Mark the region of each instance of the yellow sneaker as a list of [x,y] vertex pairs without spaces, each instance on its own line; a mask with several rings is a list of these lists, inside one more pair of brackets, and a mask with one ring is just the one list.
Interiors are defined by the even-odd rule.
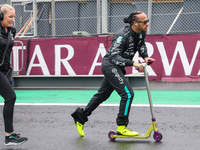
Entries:
[[77,121],[76,122],[77,130],[79,134],[80,134],[83,138],[85,134],[84,133],[83,129],[84,125]]
[[130,136],[135,136],[139,135],[139,133],[131,130],[127,127],[124,125],[120,125],[122,126],[118,126],[117,133],[117,134],[121,135]]

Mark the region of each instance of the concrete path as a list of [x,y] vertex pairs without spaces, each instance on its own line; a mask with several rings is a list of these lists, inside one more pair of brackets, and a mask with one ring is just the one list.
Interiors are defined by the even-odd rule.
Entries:
[[[21,133],[22,136],[26,136],[30,139],[22,145],[18,146],[3,146],[4,135],[3,117],[0,117],[0,150],[109,150],[181,150],[197,150],[200,146],[200,119],[199,121],[200,108],[189,108],[175,107],[171,108],[167,107],[154,107],[154,111],[159,131],[163,136],[162,142],[155,142],[152,136],[148,139],[143,140],[141,139],[117,139],[114,141],[110,141],[107,134],[111,130],[116,130],[117,127],[115,121],[118,110],[118,106],[101,106],[95,110],[93,114],[89,117],[89,121],[85,125],[85,137],[80,137],[76,130],[73,120],[70,115],[78,106],[46,106],[16,105],[14,119],[14,124],[16,133]],[[145,132],[151,124],[151,117],[149,107],[132,107],[130,117],[130,122],[129,127],[134,130],[141,132]],[[0,106],[0,110],[2,110],[4,106]]]

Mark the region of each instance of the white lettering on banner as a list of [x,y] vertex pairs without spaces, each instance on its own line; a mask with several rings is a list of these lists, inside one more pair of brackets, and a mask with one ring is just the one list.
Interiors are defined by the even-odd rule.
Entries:
[[[151,43],[147,42],[145,42],[147,49],[148,57],[152,58],[150,57],[153,55],[154,51],[153,45]],[[147,66],[146,68],[149,75],[154,76],[158,76],[156,74],[153,70],[151,66]]]
[[[194,54],[193,55],[191,62],[191,64],[190,65],[184,48],[183,43],[182,41],[178,41],[176,46],[174,54],[172,58],[171,64],[169,64],[168,57],[167,57],[163,42],[156,42],[158,49],[160,53],[162,62],[164,67],[165,73],[165,75],[170,76],[176,59],[177,54],[179,53],[180,55],[181,60],[185,73],[185,75],[190,75],[195,61],[196,59],[196,57],[200,48],[200,41],[197,41],[197,42]],[[200,72],[200,70],[199,72],[198,75]]]
[[96,66],[101,66],[101,62],[98,63],[97,61],[100,55],[102,56],[102,59],[106,54],[106,50],[103,43],[101,43],[100,42],[99,47],[97,51],[97,53],[94,60],[92,64],[92,66],[90,70],[88,75],[93,75],[94,70]]
[[[151,57],[153,55],[154,51],[153,45],[151,43],[147,42],[144,44],[146,44],[148,55],[148,57]],[[133,61],[138,62],[144,62],[143,58],[141,57],[139,57],[139,53],[137,52],[133,58]],[[151,66],[147,66],[146,68],[148,73],[148,75],[153,76],[157,76],[155,72],[153,70]],[[138,73],[138,69],[137,71],[135,67],[133,67],[132,72],[133,73]]]
[[13,64],[12,62],[13,66],[13,70],[15,71],[19,71],[19,62],[22,60],[19,60],[19,50],[23,50],[21,49],[25,50],[26,48],[26,46],[23,46],[23,49],[22,46],[13,46]]
[[200,69],[198,73],[197,75],[200,75]]
[[[55,75],[61,75],[61,63],[63,64],[67,71],[68,71],[69,75],[76,75],[74,71],[70,65],[68,61],[69,60],[74,56],[74,50],[72,46],[68,45],[55,45]],[[61,58],[61,48],[66,48],[68,51],[68,56],[66,58],[62,59]]]
[[[45,61],[43,57],[43,54],[42,53],[39,45],[36,45],[34,51],[33,55],[30,62],[27,72],[27,75],[31,75],[30,74],[32,67],[41,67],[43,74],[44,75],[50,75],[48,68]],[[38,64],[34,64],[34,62],[36,55],[37,57],[39,62]]]
[[[178,69],[180,68],[174,68],[177,61],[181,61],[182,65],[180,69],[182,69],[182,67],[186,76],[187,76],[191,75],[194,67],[195,67],[195,71],[198,66],[195,66],[195,62],[197,59],[197,55],[199,54],[200,48],[200,40],[197,40],[197,42],[194,50],[187,49],[187,51],[186,50],[184,46],[184,41],[176,41],[176,44],[174,48],[167,50],[168,48],[169,47],[165,46],[163,41],[155,42],[155,45],[157,46],[158,50],[159,53],[156,56],[160,57],[159,56],[160,52],[160,55],[165,75],[162,76],[171,76],[173,68],[174,69]],[[69,75],[76,75],[76,74],[71,65],[69,61],[73,59],[78,59],[73,57],[75,52],[74,48],[70,45],[64,44],[66,45],[54,45],[54,53],[56,54],[48,54],[51,55],[55,55],[54,60],[50,60],[55,64],[55,75],[61,75],[62,69],[61,71],[61,66],[64,66]],[[28,67],[27,74],[28,75],[33,74],[37,74],[32,71],[31,71],[33,67],[40,67],[42,71],[42,75],[50,75],[50,72],[48,67],[47,68],[47,63],[49,63],[49,60],[46,62],[40,47],[40,45],[35,45],[35,49],[33,46],[33,53],[32,57],[30,54],[30,63]],[[93,75],[95,68],[102,65],[101,64],[102,62],[98,60],[106,55],[106,51],[105,47],[103,43],[99,43],[99,46],[91,66],[88,64],[90,67],[88,75]],[[13,63],[13,67],[15,71],[19,70],[21,59],[20,61],[21,56],[20,54],[21,52],[22,46],[13,46],[13,52],[12,57]],[[154,47],[153,48],[153,43],[146,42],[147,51],[150,58],[153,55],[156,47]],[[140,58],[138,51],[134,56],[133,60],[137,62],[144,62],[144,61],[141,56]],[[157,76],[151,66],[147,66],[147,71],[150,76]],[[186,53],[188,50],[193,53],[190,59]],[[61,51],[67,53],[67,57],[63,58]],[[132,73],[137,73],[138,71],[134,69],[136,67],[132,67]],[[169,56],[169,52],[174,51],[171,56]],[[200,68],[198,68],[198,74],[196,75],[200,75]],[[177,56],[180,56],[180,60],[177,60]],[[23,49],[26,50],[26,46],[24,46]],[[39,62],[35,63],[37,58]],[[33,70],[36,71],[37,68]],[[48,58],[48,55],[44,55],[47,56]],[[53,50],[50,51],[53,52]],[[47,54],[47,52],[44,53]],[[195,44],[190,44],[193,45]],[[25,57],[24,60],[26,59]],[[180,75],[175,75],[178,76]]]

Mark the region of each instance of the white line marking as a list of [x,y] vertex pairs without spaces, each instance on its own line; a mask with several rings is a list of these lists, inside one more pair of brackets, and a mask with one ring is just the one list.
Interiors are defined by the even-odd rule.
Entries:
[[[82,103],[15,103],[15,105],[23,105],[38,106],[85,106],[88,104]],[[153,107],[174,107],[189,108],[200,108],[200,105],[168,105],[154,104]],[[149,107],[149,104],[133,104],[130,106],[137,107]],[[118,108],[119,104],[102,104],[99,106],[117,106]],[[0,103],[0,105],[4,105],[4,103]]]

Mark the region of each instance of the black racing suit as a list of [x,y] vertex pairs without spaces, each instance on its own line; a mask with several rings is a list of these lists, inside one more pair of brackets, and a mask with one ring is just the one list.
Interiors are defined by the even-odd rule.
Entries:
[[13,114],[16,97],[15,93],[10,83],[6,77],[5,75],[8,70],[10,66],[10,56],[14,42],[14,38],[16,33],[16,29],[13,27],[9,27],[8,30],[7,34],[5,30],[2,26],[0,22],[1,33],[0,31],[0,64],[2,63],[2,59],[5,49],[8,38],[8,32],[10,32],[10,39],[9,46],[7,50],[3,64],[3,65],[0,66],[0,94],[4,99],[3,117],[4,117],[5,132],[7,132],[9,133],[14,131],[13,126]]
[[104,57],[102,63],[101,68],[104,75],[105,76],[101,85],[101,86],[98,91],[92,98],[86,107],[83,111],[83,113],[87,116],[91,115],[92,111],[98,107],[100,103],[108,99],[111,94],[115,89],[120,96],[121,98],[118,116],[116,120],[118,126],[119,125],[128,125],[129,120],[128,120],[130,109],[132,102],[134,94],[132,88],[130,84],[127,80],[124,75],[126,74],[125,67],[128,66],[133,66],[134,61],[133,63],[132,59],[137,51],[138,51],[141,57],[143,58],[148,57],[146,48],[145,43],[145,38],[146,34],[141,32],[140,34],[135,33],[130,26],[126,26],[125,28],[121,29],[114,35],[111,46]]

